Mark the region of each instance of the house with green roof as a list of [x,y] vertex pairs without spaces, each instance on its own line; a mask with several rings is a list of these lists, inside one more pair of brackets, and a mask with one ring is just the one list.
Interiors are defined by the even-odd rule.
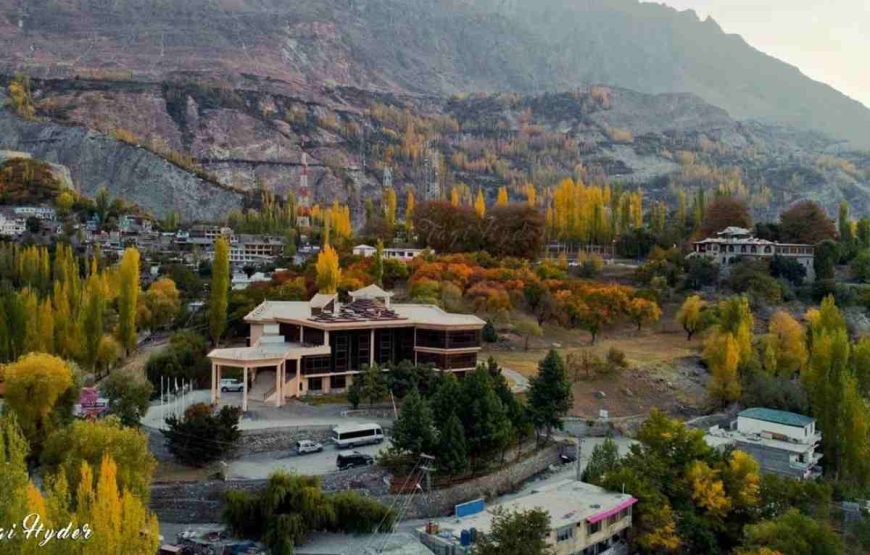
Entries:
[[816,430],[815,419],[805,415],[791,412],[760,407],[752,407],[738,413],[736,421],[726,428],[716,426],[710,429],[706,437],[709,444],[720,448],[731,447],[744,451],[756,458],[764,472],[779,474],[799,479],[812,479],[821,475],[820,460],[822,455],[816,451],[821,441],[821,433]]

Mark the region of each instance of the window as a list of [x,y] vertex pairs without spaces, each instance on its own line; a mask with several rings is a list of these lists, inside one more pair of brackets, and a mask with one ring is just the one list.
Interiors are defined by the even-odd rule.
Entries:
[[346,376],[343,375],[339,376],[331,376],[331,389],[344,389],[346,386]]
[[595,523],[588,523],[588,534],[593,534],[598,533],[601,529],[601,521],[599,521]]
[[566,541],[574,537],[574,525],[569,525],[556,530],[556,538],[557,542],[561,542]]
[[322,378],[308,378],[308,387],[309,391],[322,391]]

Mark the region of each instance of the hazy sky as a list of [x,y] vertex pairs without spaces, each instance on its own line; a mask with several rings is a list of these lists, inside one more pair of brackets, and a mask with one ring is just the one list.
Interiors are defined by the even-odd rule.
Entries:
[[750,44],[760,50],[795,66],[811,78],[824,82],[870,107],[870,0],[655,0],[679,9],[694,9],[703,20],[710,14],[726,32],[740,34]]

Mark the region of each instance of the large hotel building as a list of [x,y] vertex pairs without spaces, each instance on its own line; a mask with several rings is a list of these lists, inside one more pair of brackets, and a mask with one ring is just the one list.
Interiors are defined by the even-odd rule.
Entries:
[[256,382],[258,375],[268,374],[269,388],[256,399],[280,406],[286,398],[346,390],[356,375],[371,365],[389,366],[407,360],[419,365],[432,364],[437,370],[463,373],[475,368],[481,344],[481,330],[486,322],[473,315],[449,313],[434,305],[390,303],[392,295],[374,284],[350,293],[351,302],[341,303],[335,294],[317,294],[309,301],[265,301],[244,318],[250,326],[248,347],[214,349],[208,356],[212,363],[212,402],[220,398],[221,369],[225,367],[241,368],[243,373],[243,410],[247,410],[249,382]]

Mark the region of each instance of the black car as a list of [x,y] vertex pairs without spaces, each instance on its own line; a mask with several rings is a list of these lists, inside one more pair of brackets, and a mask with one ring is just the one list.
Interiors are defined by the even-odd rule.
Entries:
[[339,470],[345,470],[351,468],[362,466],[368,466],[374,464],[374,459],[372,456],[355,451],[340,451],[336,461]]

